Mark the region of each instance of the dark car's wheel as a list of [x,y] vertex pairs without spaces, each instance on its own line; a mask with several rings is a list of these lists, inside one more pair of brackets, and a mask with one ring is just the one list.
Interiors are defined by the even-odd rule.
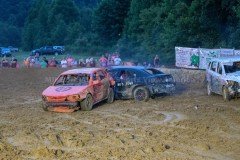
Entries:
[[148,89],[142,86],[135,88],[133,92],[134,99],[137,101],[147,101],[148,100],[150,95]]
[[109,95],[108,93],[107,103],[113,103],[114,99],[114,92],[113,88],[110,88]]
[[207,93],[209,96],[212,95],[211,85],[209,81],[207,84]]
[[89,94],[88,93],[86,97],[81,103],[80,101],[81,109],[81,110],[86,111],[90,111],[92,109],[93,105],[93,99],[91,95]]
[[223,97],[224,101],[230,101],[231,97],[229,93],[229,91],[227,87],[225,85],[223,88]]

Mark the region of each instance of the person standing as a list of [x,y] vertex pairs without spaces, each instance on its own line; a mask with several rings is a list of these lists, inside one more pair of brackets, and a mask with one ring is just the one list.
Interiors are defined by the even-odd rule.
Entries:
[[118,56],[120,55],[116,55],[115,59],[114,60],[114,65],[117,66],[121,65],[122,61],[120,57]]
[[57,61],[54,56],[49,62],[48,66],[51,67],[57,67],[58,62]]
[[48,68],[48,61],[46,57],[43,57],[43,60],[47,65]]
[[43,69],[48,67],[48,60],[46,63],[46,57],[43,57],[42,61],[40,63],[40,67],[43,68]]
[[160,60],[158,55],[156,55],[154,59],[154,67],[159,67],[160,65]]
[[65,57],[61,60],[60,65],[61,63],[61,68],[67,68],[68,67],[68,63]]
[[2,59],[2,67],[5,68],[9,67],[9,63],[7,57],[5,55]]
[[10,68],[17,68],[17,59],[14,57],[12,57],[10,66],[12,67]]
[[107,67],[107,61],[108,63],[107,57],[106,59],[104,55],[102,55],[102,56],[99,60],[101,68],[102,67]]

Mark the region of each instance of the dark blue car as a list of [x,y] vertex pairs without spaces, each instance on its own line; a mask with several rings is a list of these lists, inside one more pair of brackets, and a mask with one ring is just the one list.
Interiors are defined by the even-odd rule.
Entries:
[[147,68],[135,66],[114,66],[107,70],[111,74],[115,81],[115,98],[118,99],[131,99],[133,98],[138,101],[147,101],[150,97],[154,97],[159,94],[166,93],[170,94],[174,92],[175,88],[175,84],[172,76],[164,73],[156,69],[152,68]]

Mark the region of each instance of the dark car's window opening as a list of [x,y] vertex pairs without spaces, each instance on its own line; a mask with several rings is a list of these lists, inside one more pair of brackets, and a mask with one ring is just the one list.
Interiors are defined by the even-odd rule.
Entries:
[[228,63],[224,64],[224,68],[226,73],[232,73],[240,71],[240,62],[231,62],[233,63]]
[[54,86],[83,86],[88,85],[89,79],[89,75],[85,74],[72,74],[70,75],[64,75],[60,76],[56,82],[55,82]]
[[150,68],[152,69],[145,69],[143,70],[151,74],[152,75],[160,74],[164,74],[164,73],[156,69]]
[[119,74],[118,71],[114,70],[109,70],[108,72],[113,78],[117,78],[118,74]]

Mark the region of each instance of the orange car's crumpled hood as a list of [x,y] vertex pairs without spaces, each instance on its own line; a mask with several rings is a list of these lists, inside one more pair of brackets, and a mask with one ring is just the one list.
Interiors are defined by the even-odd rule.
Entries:
[[43,91],[42,95],[46,96],[55,97],[63,97],[71,95],[78,94],[83,91],[88,87],[86,86],[51,86],[49,87]]

